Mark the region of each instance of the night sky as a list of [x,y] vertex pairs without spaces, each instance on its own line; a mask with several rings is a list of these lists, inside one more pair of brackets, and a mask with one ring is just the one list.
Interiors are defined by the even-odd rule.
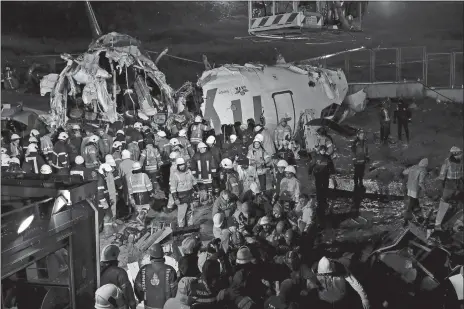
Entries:
[[[103,2],[91,1],[104,32],[113,31],[125,32],[143,39],[147,35],[175,28],[183,28],[202,27],[219,22],[241,19],[246,20],[247,8],[246,2],[229,2],[223,1],[195,2]],[[90,31],[83,2],[45,2],[1,1],[1,20],[2,34],[12,34],[30,37],[41,37],[61,39],[68,38],[82,38],[89,37]],[[369,2],[369,11],[365,19],[365,27],[371,30],[394,31],[398,29],[428,31],[432,29],[448,29],[457,33],[462,33],[463,27],[463,2],[392,2]],[[236,30],[246,36],[246,22],[244,22],[243,29]]]

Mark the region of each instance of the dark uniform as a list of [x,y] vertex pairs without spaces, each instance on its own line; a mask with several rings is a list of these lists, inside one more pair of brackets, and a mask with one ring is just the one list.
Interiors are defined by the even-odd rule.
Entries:
[[398,127],[398,139],[402,141],[402,130],[404,126],[404,128],[405,133],[408,143],[409,141],[409,129],[408,124],[411,119],[411,112],[407,104],[402,101],[400,101],[397,106],[397,110],[395,110],[394,115],[394,123],[397,123]]
[[320,219],[324,217],[327,204],[327,190],[329,185],[329,181],[330,175],[335,172],[334,165],[332,159],[328,155],[317,153],[314,157],[308,170],[310,174],[314,175],[315,179],[316,195],[318,205],[317,208],[317,214]]
[[175,297],[176,293],[176,281],[177,277],[176,272],[172,267],[164,263],[164,254],[161,245],[156,244],[150,249],[151,263],[141,267],[136,277],[134,285],[134,291],[139,301],[144,301],[145,309],[162,309],[164,305],[169,298]]
[[35,152],[31,152],[25,156],[24,162],[22,166],[22,169],[27,173],[29,173],[40,174],[40,170],[42,166],[42,165],[46,164],[45,160],[39,153]]
[[120,288],[124,293],[124,297],[129,306],[130,309],[136,308],[136,302],[132,286],[129,280],[127,272],[122,268],[117,266],[117,260],[116,265],[109,263],[101,263],[101,267],[100,284],[102,286],[106,284],[113,284]]
[[383,104],[383,105],[380,110],[379,114],[380,120],[380,137],[381,143],[386,144],[387,144],[390,133],[391,120],[390,113],[386,104]]
[[354,175],[354,184],[355,188],[359,187],[359,186],[363,187],[363,180],[365,169],[366,163],[368,159],[368,149],[366,141],[361,139],[357,138],[353,143],[351,147],[353,153]]

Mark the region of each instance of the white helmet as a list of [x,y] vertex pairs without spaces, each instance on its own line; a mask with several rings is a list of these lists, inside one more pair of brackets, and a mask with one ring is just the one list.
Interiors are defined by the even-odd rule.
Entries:
[[88,141],[92,143],[97,143],[99,139],[98,136],[94,135],[90,136]]
[[231,160],[227,158],[226,158],[221,161],[221,166],[225,169],[231,169],[233,168],[233,164]]
[[217,212],[213,217],[213,221],[214,227],[219,228],[221,227],[223,223],[225,218],[224,213],[220,212]]
[[33,129],[30,131],[30,135],[36,137],[40,135],[39,131],[35,129]]
[[16,134],[12,134],[11,139],[10,137],[11,141],[15,140],[19,140],[20,138],[20,136]]
[[7,167],[9,166],[9,162],[10,158],[6,153],[2,153],[1,156],[1,166],[3,167]]
[[180,143],[178,139],[176,138],[172,138],[169,143],[170,143],[171,146],[176,146],[180,145]]
[[256,142],[262,143],[264,139],[263,135],[259,134],[257,134],[254,139],[253,142],[253,143]]
[[287,172],[292,173],[296,175],[296,171],[294,167],[290,165],[285,168],[285,172]]
[[114,148],[118,148],[122,146],[123,145],[121,141],[115,141],[112,146]]
[[140,163],[141,162],[134,162],[132,166],[132,171],[139,170],[142,168],[142,167]]
[[180,157],[176,159],[176,164],[179,165],[185,164],[185,162],[184,158]]
[[72,127],[72,130],[80,130],[81,129],[79,125],[78,124],[74,124]]
[[38,143],[38,141],[36,137],[32,136],[29,138],[29,143]]
[[137,121],[134,125],[134,128],[137,129],[142,129],[142,125],[143,127],[142,123],[138,122]]
[[100,165],[99,170],[100,174],[103,174],[105,172],[112,172],[112,168],[109,164],[105,163],[104,163]]
[[263,216],[265,217],[261,217],[261,219],[259,221],[259,225],[261,225],[261,226],[270,224],[271,222],[270,218],[267,216]]
[[58,137],[59,140],[65,140],[69,138],[68,134],[65,132],[61,132]]
[[180,153],[176,151],[172,152],[171,152],[169,156],[170,159],[173,160],[177,159],[180,155]]
[[121,130],[117,130],[116,135],[119,134],[125,135],[125,132],[124,131],[120,129]]
[[75,164],[79,165],[84,163],[84,158],[81,156],[76,156],[75,159]]
[[166,137],[166,133],[163,131],[159,131],[158,130],[157,135],[161,137]]
[[179,132],[179,136],[184,137],[186,137],[187,133],[187,130],[185,129],[181,129]]
[[202,122],[202,120],[203,120],[201,116],[197,115],[194,119],[194,122],[197,123]]
[[7,153],[7,149],[3,147],[1,149],[1,154],[6,154]]
[[19,158],[15,157],[11,157],[13,158],[10,158],[9,162],[10,164],[14,163],[19,165],[20,163],[20,162]]
[[110,309],[125,308],[125,302],[124,295],[120,288],[115,285],[110,283],[111,284],[106,284],[98,288],[95,293],[95,309]]
[[52,170],[50,166],[46,164],[42,165],[42,166],[40,170],[40,174],[47,175],[52,173]]
[[29,144],[27,148],[27,152],[36,152],[38,151],[38,147],[37,144],[31,143],[33,144]]
[[286,160],[280,160],[279,162],[278,160],[277,167],[284,167],[284,168],[288,167],[288,164]]
[[111,154],[107,154],[105,157],[105,163],[109,164],[110,166],[115,167],[116,165],[116,163],[113,156]]
[[207,145],[205,143],[201,142],[200,142],[197,147],[198,149],[203,148],[207,148]]
[[206,144],[211,145],[215,143],[216,141],[215,137],[213,136],[209,136],[206,141]]
[[123,150],[121,153],[121,158],[122,160],[126,159],[130,159],[131,155],[131,153],[127,150]]
[[230,142],[234,143],[237,139],[237,136],[235,134],[231,134],[233,135],[230,135],[229,140],[230,138]]

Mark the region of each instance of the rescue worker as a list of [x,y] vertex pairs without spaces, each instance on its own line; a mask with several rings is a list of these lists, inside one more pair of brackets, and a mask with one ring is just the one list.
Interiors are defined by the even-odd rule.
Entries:
[[194,149],[196,150],[199,143],[204,141],[203,140],[204,132],[211,130],[212,126],[212,120],[210,120],[210,124],[209,125],[205,125],[201,122],[203,122],[203,118],[199,115],[198,115],[194,117],[194,122],[190,127],[190,142]]
[[315,146],[316,154],[321,146],[325,146],[326,148],[326,154],[329,156],[333,159],[334,158],[335,150],[335,146],[332,138],[328,133],[326,128],[324,127],[320,127],[316,132],[317,137],[316,139]]
[[365,171],[366,165],[369,159],[368,154],[368,147],[366,141],[364,137],[364,131],[360,128],[357,133],[357,137],[353,142],[351,146],[353,157],[352,161],[354,166],[354,189],[363,188],[363,179]]
[[294,167],[290,165],[285,168],[285,178],[282,179],[280,186],[280,190],[279,195],[283,195],[281,194],[285,191],[289,192],[291,196],[291,200],[296,204],[299,202],[300,188],[300,183],[296,177],[296,171]]
[[145,218],[150,208],[151,198],[155,197],[154,196],[153,191],[153,186],[151,181],[147,174],[142,171],[142,165],[138,162],[134,162],[132,166],[132,174],[129,178],[129,184],[128,188],[129,198],[131,206],[135,209],[137,215],[137,219],[141,224],[145,224]]
[[52,166],[54,167],[58,174],[64,175],[69,174],[70,163],[69,158],[68,148],[67,146],[68,134],[64,132],[61,132],[58,137],[58,141],[55,143],[51,157]]
[[218,308],[217,300],[217,296],[220,290],[227,287],[227,282],[223,276],[221,276],[221,266],[219,261],[215,259],[207,259],[201,267],[202,271],[200,276],[191,282],[191,294],[195,304],[200,304],[201,308],[208,309],[213,309]]
[[347,283],[357,292],[361,299],[362,305],[364,309],[370,308],[370,304],[366,293],[363,287],[344,265],[337,261],[331,260],[323,256],[317,265],[317,269],[315,273],[317,278],[316,282],[312,282],[312,286],[318,288],[318,295],[321,302],[316,308],[324,308],[328,307],[336,309],[354,308],[355,304],[352,304],[347,294],[346,283]]
[[87,143],[84,148],[84,150],[82,154],[83,157],[85,162],[85,166],[90,169],[96,169],[100,166],[98,147],[97,145],[98,141],[98,137],[94,135],[92,135],[87,139]]
[[[127,206],[131,205],[130,202],[129,190],[130,184],[130,178],[132,175],[132,169],[133,165],[135,162],[134,161],[130,159],[130,152],[127,150],[123,150],[121,153],[122,162],[119,165],[119,174],[123,182],[123,197],[125,202]],[[128,207],[128,212],[127,217],[131,214],[132,207]]]
[[[172,152],[169,156],[171,163],[169,173],[169,184],[171,181],[171,179],[175,173],[177,169],[177,165],[176,160],[180,157],[180,153],[176,151]],[[170,194],[168,190],[168,202],[165,212],[170,212],[175,209],[173,208],[176,206],[174,202],[174,199],[171,193]],[[169,190],[170,188],[167,189]]]
[[241,205],[241,209],[236,211],[233,216],[235,220],[235,225],[238,226],[238,230],[245,236],[253,236],[253,229],[257,222],[258,218],[255,212],[251,206],[249,202],[245,202]]
[[28,140],[28,141],[29,144],[27,145],[34,144],[37,146],[39,145],[39,142],[37,138],[32,136],[30,136]]
[[129,308],[127,303],[126,302],[124,294],[116,285],[112,284],[107,284],[99,286],[95,293],[95,309],[125,309]]
[[166,137],[166,133],[163,131],[158,131],[155,137],[155,147],[157,147],[160,153],[163,163],[160,168],[160,185],[163,190],[166,194],[169,192],[170,165],[170,161],[169,157],[171,152],[170,147],[169,141]]
[[191,282],[196,279],[192,277],[184,277],[179,280],[177,288],[177,292],[176,296],[167,300],[163,308],[164,309],[190,309],[192,304],[193,300],[191,296]]
[[178,278],[189,277],[197,277],[202,274],[199,269],[198,262],[199,258],[198,254],[201,248],[201,242],[199,237],[193,236],[188,236],[183,240],[181,244],[181,248],[183,255],[178,262]]
[[81,154],[81,147],[83,139],[82,137],[81,130],[80,126],[78,124],[74,124],[71,129],[70,136],[68,142],[69,151],[70,159],[71,162],[74,162],[76,157]]
[[40,168],[46,163],[44,159],[38,152],[38,146],[35,144],[30,144],[27,148],[24,161],[22,168],[26,173],[30,173],[39,174]]
[[461,149],[455,146],[450,149],[450,155],[445,161],[441,168],[440,174],[438,178],[443,181],[443,192],[436,217],[435,226],[435,230],[439,231],[442,229],[441,224],[450,206],[450,202],[454,200],[461,201],[463,200],[464,185],[463,180],[464,171],[463,170],[463,154]]
[[221,165],[222,168],[224,172],[223,176],[223,180],[225,184],[225,189],[229,191],[236,196],[239,197],[241,196],[243,192],[243,188],[241,182],[240,182],[238,173],[233,169],[233,164],[231,160],[227,158],[222,160]]
[[254,128],[254,130],[256,135],[254,136],[261,135],[262,137],[262,141],[261,141],[263,149],[270,155],[268,156],[272,156],[274,155],[276,151],[274,143],[270,133],[268,129],[262,126],[258,125]]
[[250,165],[255,167],[257,171],[258,176],[261,188],[261,191],[266,191],[266,182],[267,164],[269,163],[271,158],[269,153],[265,149],[263,145],[263,137],[261,134],[257,134],[254,139],[252,144],[248,152],[247,158],[249,159]]
[[323,220],[327,206],[327,191],[329,184],[329,178],[335,171],[334,165],[332,160],[328,154],[326,153],[327,149],[323,144],[319,148],[319,152],[314,157],[310,165],[308,170],[309,174],[314,176],[315,182],[317,202],[318,206],[317,211],[318,220]]
[[232,217],[236,211],[236,202],[237,198],[233,196],[231,192],[227,190],[223,190],[219,195],[219,197],[214,201],[212,210],[212,214],[213,218],[217,213],[223,213],[227,222],[229,226],[232,225],[233,219],[232,221]]
[[55,133],[55,128],[53,127],[47,126],[49,133],[44,135],[45,136],[40,137],[40,141],[41,151],[44,156],[45,156],[46,160],[50,163],[54,145],[53,146],[52,140],[51,140]]
[[123,146],[122,142],[118,141],[114,141],[112,147],[112,156],[115,162],[117,167],[119,168],[119,164],[120,164],[122,160],[121,153]]
[[206,140],[206,144],[208,147],[209,152],[210,152],[217,163],[218,165],[222,160],[222,156],[221,149],[217,146],[216,139],[214,136],[209,136]]
[[191,166],[191,170],[193,175],[201,186],[201,190],[206,190],[211,197],[212,194],[212,185],[213,177],[217,172],[219,162],[216,161],[210,151],[207,150],[207,145],[202,142],[197,145],[198,151],[192,159]]
[[119,218],[120,208],[121,210],[120,204],[123,200],[123,181],[119,173],[119,169],[112,155],[108,154],[105,158],[105,163],[110,165],[112,167],[112,171],[116,193],[116,202],[112,210],[115,219]]
[[131,156],[131,160],[135,161],[139,161],[141,152],[137,141],[132,140],[127,146],[127,150],[130,152]]
[[389,136],[390,134],[391,120],[389,108],[388,103],[387,101],[383,101],[381,105],[380,112],[379,111],[380,127],[380,139],[382,144],[387,145]]
[[22,174],[25,173],[21,168],[20,164],[20,160],[16,157],[11,157],[9,160],[9,166],[7,170],[8,173],[18,173]]
[[129,307],[129,309],[136,309],[137,304],[135,298],[133,289],[127,273],[124,269],[118,266],[118,259],[120,251],[119,247],[115,244],[111,244],[104,247],[101,254],[100,261],[100,285],[103,286],[107,284],[112,284],[118,287],[122,291],[124,295],[124,299]]
[[177,151],[179,152],[181,157],[182,157],[185,161],[189,166],[190,156],[188,150],[184,148],[183,147],[177,138],[172,138],[170,141],[171,152],[173,151]]
[[187,167],[185,160],[182,158],[177,158],[176,161],[177,169],[170,179],[170,188],[174,201],[178,208],[178,226],[181,227],[193,225],[193,200],[197,197],[195,196],[198,192],[197,181],[191,172]]
[[284,160],[290,165],[292,165],[296,166],[296,164],[295,155],[293,151],[290,147],[290,142],[287,140],[285,140],[281,142],[281,147],[277,152],[277,158]]
[[185,129],[181,129],[177,138],[180,143],[185,150],[186,148],[189,155],[191,159],[195,153],[195,151],[192,146],[190,142],[187,137],[187,130]]
[[316,201],[312,198],[310,199],[308,195],[304,193],[300,195],[300,199],[295,211],[299,215],[298,226],[301,234],[311,232],[311,230],[316,224]]
[[143,144],[143,136],[141,132],[143,127],[142,123],[138,122],[136,122],[133,126],[134,130],[130,130],[130,132],[129,136],[131,141],[136,143],[139,149],[143,149],[144,145]]
[[288,123],[292,118],[287,115],[286,113],[285,117],[280,120],[274,132],[274,141],[277,149],[279,150],[283,147],[283,143],[284,141],[288,141],[291,139],[292,135],[292,131]]
[[161,155],[157,148],[154,147],[154,141],[151,139],[147,139],[146,144],[146,149],[142,150],[139,162],[143,167],[144,170],[149,177],[152,182],[154,190],[159,190],[159,169],[162,164]]
[[[84,164],[84,158],[81,156],[76,156],[75,161],[74,159],[75,165],[71,168],[70,173],[70,175],[76,175],[80,176],[83,181],[94,179],[94,177],[96,181],[96,172],[92,169],[87,168]],[[92,177],[92,173],[94,174]]]
[[40,138],[40,134],[38,130],[36,129],[32,129],[30,132],[30,137],[35,137],[38,141]]
[[213,235],[215,239],[219,239],[221,240],[221,244],[225,252],[227,252],[230,235],[233,229],[234,229],[233,226],[229,226],[224,212],[217,212],[217,213],[213,215]]
[[105,158],[106,154],[111,154],[113,139],[110,135],[105,132],[105,129],[100,127],[97,131],[98,137],[99,135],[98,146],[101,158]]
[[[94,128],[91,126],[89,125],[85,127],[85,132],[86,136],[84,137],[83,138],[81,145],[80,153],[83,154],[84,152],[84,150],[89,141],[90,138],[94,136],[97,137],[97,141],[98,143],[98,138],[94,133]],[[98,147],[97,144],[96,147]]]
[[259,187],[260,187],[259,178],[255,167],[249,165],[249,160],[248,158],[244,158],[238,161],[238,165],[236,166],[236,170],[239,176],[239,180],[241,183],[243,188],[242,192],[242,196],[238,196],[239,200],[243,198],[243,194],[249,190],[252,183],[254,183]]
[[408,175],[407,187],[407,191],[408,203],[404,216],[405,221],[404,223],[405,227],[413,218],[413,215],[422,219],[423,215],[421,214],[421,210],[419,200],[419,196],[423,196],[426,190],[424,181],[427,173],[428,160],[429,159],[425,158],[420,161],[418,165],[415,165],[403,171],[403,175]]
[[289,166],[286,160],[279,160],[276,166],[273,187],[275,191],[275,192],[273,196],[273,202],[274,204],[277,200],[280,193],[280,185],[285,176],[285,169]]
[[177,275],[175,270],[170,266],[165,264],[164,253],[161,244],[156,243],[150,247],[149,251],[151,263],[141,267],[136,277],[134,284],[134,292],[139,301],[144,301],[145,309],[150,309],[163,308],[167,300],[175,296],[176,294],[176,285]]
[[109,208],[109,197],[106,179],[105,178],[107,172],[111,172],[111,167],[106,164],[102,164],[98,170],[97,179],[97,190],[98,208],[99,214],[98,212],[98,217],[100,232],[102,232],[104,227],[104,220],[109,217],[107,213]]
[[243,124],[241,127],[242,133],[242,141],[245,148],[248,149],[251,144],[252,144],[254,137],[254,119],[251,119],[251,118],[247,120],[247,124]]
[[8,154],[4,153],[2,153],[1,156],[1,170],[2,172],[6,172],[8,170],[9,166],[9,162],[10,158]]
[[23,150],[20,144],[20,136],[17,134],[12,134],[10,140],[11,141],[8,149],[8,153],[11,158],[16,157],[20,159],[21,159],[23,152]]
[[398,140],[401,141],[402,139],[402,129],[404,128],[405,133],[408,144],[409,142],[409,129],[408,125],[411,120],[412,113],[411,112],[408,105],[404,100],[400,98],[398,104],[397,103],[397,108],[394,112],[393,118],[393,122],[394,124],[398,123]]
[[223,157],[230,159],[233,162],[237,162],[246,158],[246,154],[243,151],[243,144],[238,140],[237,139],[237,135],[233,134],[232,133],[229,137],[229,143],[226,144],[224,148],[225,148],[225,153]]
[[122,149],[126,149],[126,139],[125,132],[121,129],[119,130],[117,130],[114,140],[114,142],[120,142],[122,145]]
[[40,170],[40,174],[43,175],[48,175],[52,174],[52,168],[48,165],[46,164],[42,166]]
[[271,223],[271,218],[267,216],[264,216],[259,219],[258,223],[255,227],[254,230],[254,234],[258,237],[270,242],[272,241],[273,232],[272,221]]

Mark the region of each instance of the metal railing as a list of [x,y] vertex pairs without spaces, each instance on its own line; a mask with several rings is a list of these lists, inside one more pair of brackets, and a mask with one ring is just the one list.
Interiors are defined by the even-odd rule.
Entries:
[[381,48],[359,51],[321,60],[318,64],[324,67],[331,68],[344,68],[347,78],[350,83],[361,83],[404,82],[419,81],[423,82],[426,86],[438,88],[462,88],[464,83],[463,80],[463,52],[437,53],[427,53],[425,46],[418,47]]

